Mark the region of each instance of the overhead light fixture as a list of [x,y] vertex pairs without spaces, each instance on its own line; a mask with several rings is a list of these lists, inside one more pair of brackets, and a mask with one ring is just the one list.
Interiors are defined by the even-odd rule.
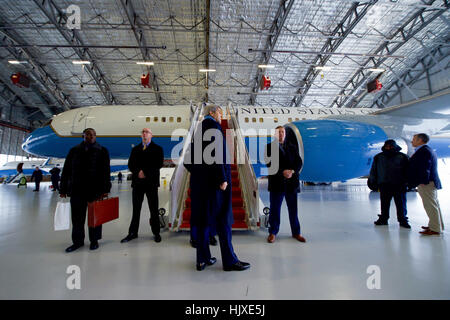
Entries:
[[8,60],[8,63],[13,64],[18,64],[27,63],[27,61],[10,60]]
[[385,70],[384,69],[376,68],[370,68],[367,70],[374,72],[384,72]]
[[331,70],[331,67],[327,66],[316,66],[315,69],[318,70],[328,71]]
[[143,61],[145,62],[136,62],[136,64],[140,65],[144,65],[153,66],[154,64],[154,62],[147,62]]
[[213,69],[199,69],[199,72],[214,72],[217,70]]
[[271,69],[275,68],[275,65],[258,65],[259,68]]
[[91,63],[90,61],[78,60],[73,60],[72,63],[78,65],[76,64],[81,65],[89,64]]

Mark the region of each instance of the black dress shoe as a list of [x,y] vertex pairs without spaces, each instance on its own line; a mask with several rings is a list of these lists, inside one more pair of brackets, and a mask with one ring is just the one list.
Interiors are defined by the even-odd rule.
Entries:
[[65,249],[65,252],[69,253],[74,251],[85,245],[83,244],[74,244]]
[[238,262],[228,267],[223,267],[223,270],[226,271],[242,271],[247,269],[250,268],[250,264],[245,262],[238,261]]
[[197,271],[201,271],[205,269],[206,265],[206,263],[197,263],[196,266]]
[[99,248],[99,245],[97,241],[93,242],[91,242],[89,249],[91,250],[95,250]]
[[411,227],[408,222],[402,222],[401,221],[400,226],[407,229],[411,229]]
[[161,236],[158,234],[154,236],[155,243],[156,242],[158,243],[161,242]]
[[121,243],[125,243],[130,241],[138,237],[137,235],[132,235],[128,234],[125,238],[121,240]]
[[194,248],[198,247],[197,246],[197,244],[196,240],[190,239],[190,245]]
[[216,263],[217,261],[218,260],[214,257],[211,257],[207,262],[206,260],[206,264],[209,266],[210,266]]
[[213,236],[211,236],[209,240],[210,240],[210,245],[215,246],[217,245],[217,241],[215,237]]

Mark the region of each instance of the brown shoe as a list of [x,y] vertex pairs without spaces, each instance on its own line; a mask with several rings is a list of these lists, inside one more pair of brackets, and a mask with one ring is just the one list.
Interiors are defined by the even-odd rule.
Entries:
[[275,238],[276,238],[274,234],[270,234],[267,239],[268,244],[269,243],[273,243],[275,242]]
[[302,236],[299,234],[291,236],[301,242],[306,242],[306,239]]
[[419,232],[420,234],[425,235],[440,235],[440,233],[438,232],[433,231],[429,229]]
[[427,226],[421,226],[421,228],[425,230],[429,230],[429,227]]

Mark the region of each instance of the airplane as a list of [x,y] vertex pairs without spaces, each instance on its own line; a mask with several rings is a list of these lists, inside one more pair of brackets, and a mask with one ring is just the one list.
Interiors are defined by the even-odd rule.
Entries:
[[[228,108],[236,113],[238,123],[257,178],[268,174],[263,159],[263,147],[273,139],[274,128],[282,124],[286,129],[286,139],[298,146],[298,150],[303,160],[303,166],[300,176],[300,181],[323,182],[343,181],[368,175],[371,165],[373,156],[380,152],[384,141],[388,139],[395,139],[405,153],[411,155],[414,151],[410,141],[413,135],[422,132],[434,136],[450,124],[450,90],[436,95],[397,106],[382,109],[362,108],[304,108],[236,106]],[[98,142],[109,150],[111,158],[128,159],[132,147],[141,142],[140,131],[145,127],[151,128],[153,135],[153,141],[163,147],[165,160],[174,160],[178,158],[183,147],[183,140],[187,135],[194,109],[193,105],[164,106],[124,105],[109,105],[73,109],[56,115],[42,127],[35,130],[25,138],[22,148],[30,154],[48,157],[65,157],[71,147],[80,143],[83,129],[90,127],[96,129]],[[450,135],[439,138],[433,138],[429,144],[437,153],[440,158],[450,157]]]
[[[4,164],[0,167],[0,178],[4,178],[4,183],[14,183],[18,181],[21,176],[30,177],[34,172],[36,167],[39,167],[42,172],[44,176],[49,175],[52,168],[57,167],[61,169],[63,168],[65,159],[58,159],[50,158],[45,160],[20,161],[16,161],[8,162]],[[128,169],[127,160],[119,159],[111,159],[110,162],[111,173],[117,173],[120,171],[127,171]],[[22,171],[20,176],[18,171],[19,165]]]

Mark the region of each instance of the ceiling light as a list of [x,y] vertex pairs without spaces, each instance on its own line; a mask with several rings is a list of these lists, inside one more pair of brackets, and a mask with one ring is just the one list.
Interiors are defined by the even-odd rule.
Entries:
[[276,67],[273,65],[258,65],[259,69],[260,68],[272,69]]
[[326,71],[331,70],[331,67],[325,66],[316,66],[315,69],[317,70],[321,70]]
[[136,62],[136,64],[140,65],[144,65],[153,66],[154,64],[154,62],[147,62],[143,61],[145,62]]
[[384,72],[385,70],[384,69],[374,68],[370,68],[367,70],[374,72]]
[[27,61],[10,60],[7,61],[11,64],[18,64],[27,63]]
[[199,69],[199,72],[214,72],[217,70],[213,69]]
[[81,65],[88,64],[92,63],[90,61],[78,60],[73,60],[72,63],[75,64],[79,64]]

